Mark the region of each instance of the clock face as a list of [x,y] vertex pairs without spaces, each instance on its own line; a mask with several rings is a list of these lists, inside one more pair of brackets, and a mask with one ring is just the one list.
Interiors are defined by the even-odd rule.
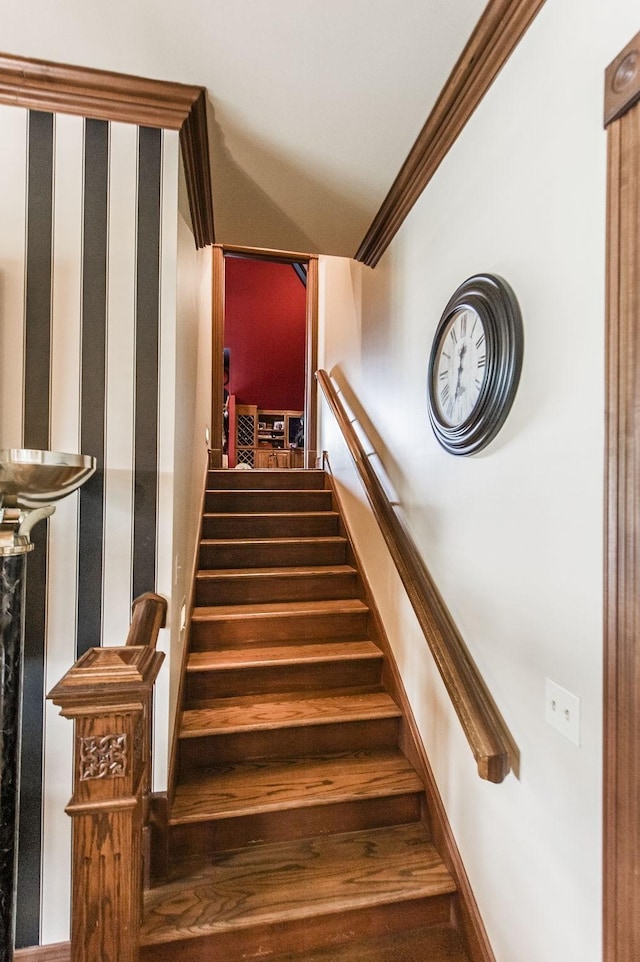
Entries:
[[471,455],[481,450],[493,440],[505,421],[516,393],[522,364],[523,348],[522,320],[517,300],[509,285],[497,275],[481,274],[469,278],[458,287],[446,306],[436,330],[429,359],[427,400],[429,419],[438,442],[450,453],[456,455]]
[[482,321],[477,311],[469,307],[462,307],[452,315],[442,333],[438,346],[437,360],[433,370],[433,394],[438,414],[443,422],[451,427],[460,425],[470,416],[478,401],[487,370],[487,352],[486,335]]

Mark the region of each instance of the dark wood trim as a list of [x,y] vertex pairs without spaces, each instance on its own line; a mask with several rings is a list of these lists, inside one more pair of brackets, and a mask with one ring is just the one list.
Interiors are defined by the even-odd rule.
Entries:
[[400,747],[418,773],[425,787],[430,828],[434,844],[455,880],[458,891],[458,916],[471,962],[495,962],[495,958],[454,836],[424,746],[402,679],[398,665],[375,600],[375,596],[366,574],[366,569],[356,548],[342,499],[333,477],[329,458],[326,454],[324,463],[330,486],[341,517],[347,539],[363,584],[363,597],[369,609],[371,621],[371,635],[385,654],[383,683],[403,712]]
[[372,509],[420,625],[422,629],[476,761],[480,777],[499,784],[517,763],[518,752],[513,739],[492,698],[416,546],[389,500],[371,465],[370,460],[344,409],[334,386],[326,371],[318,371],[317,377],[329,406],[337,421],[355,463]]
[[355,255],[356,259],[371,267],[375,266],[494,80],[537,14],[545,0],[490,0],[447,81],[423,128]]
[[637,771],[640,754],[640,663],[638,659],[640,572],[637,547],[640,538],[640,355],[640,102],[636,103],[608,126],[607,280],[606,449],[605,506],[604,773],[604,955],[604,962],[633,962],[640,957],[640,873],[640,796]]
[[38,110],[72,114],[95,119],[133,123],[143,126],[179,130],[196,246],[201,247],[214,243],[214,230],[206,104],[206,89],[202,87],[26,58],[0,53],[0,103]]
[[146,126],[180,130],[195,103],[201,96],[203,88],[195,86],[138,77],[130,75],[9,55],[0,53],[0,103],[44,111],[68,113],[98,119],[128,122]]
[[210,468],[222,468],[224,375],[223,353],[224,348],[225,298],[225,281],[224,248],[220,245],[214,245],[212,252],[212,366],[211,379],[212,385],[210,441]]
[[197,248],[202,248],[215,243],[215,235],[208,131],[206,106],[207,101],[205,88],[200,88],[200,93],[194,101],[188,114],[180,130],[180,139],[193,230]]
[[263,258],[267,260],[286,263],[299,262],[306,263],[313,256],[309,253],[284,251],[255,247],[247,247],[235,245],[229,245],[225,244],[223,247],[225,254],[251,259],[256,259]]
[[640,99],[640,31],[627,45],[608,67],[605,74],[604,122],[606,126],[623,114]]
[[71,956],[71,947],[70,942],[59,943],[41,946],[36,946],[14,950],[14,958],[15,962],[70,962]]
[[317,427],[318,393],[315,377],[318,360],[318,258],[312,255],[308,262],[306,293],[306,350],[305,373],[305,418],[304,445],[305,467],[314,468],[316,464],[317,452]]

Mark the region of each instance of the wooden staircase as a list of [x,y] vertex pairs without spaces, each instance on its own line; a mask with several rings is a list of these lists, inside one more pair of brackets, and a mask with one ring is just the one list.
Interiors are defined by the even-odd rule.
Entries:
[[364,588],[327,479],[322,471],[209,471],[188,656],[182,688],[182,713],[178,731],[177,777],[168,826],[169,877],[146,894],[141,957],[156,962],[236,962],[247,959],[319,962],[469,962],[455,924],[456,886],[430,839],[423,783],[399,747],[402,713],[382,684],[383,651],[377,646]]

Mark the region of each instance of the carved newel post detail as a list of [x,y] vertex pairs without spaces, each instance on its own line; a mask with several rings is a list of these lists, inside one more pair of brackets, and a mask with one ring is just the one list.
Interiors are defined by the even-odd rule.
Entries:
[[135,962],[138,958],[138,934],[142,910],[142,828],[150,775],[150,705],[153,686],[164,656],[146,645],[89,649],[47,696],[61,708],[61,714],[75,721],[75,738],[73,795],[66,810],[73,820],[72,843],[72,905],[71,962]]

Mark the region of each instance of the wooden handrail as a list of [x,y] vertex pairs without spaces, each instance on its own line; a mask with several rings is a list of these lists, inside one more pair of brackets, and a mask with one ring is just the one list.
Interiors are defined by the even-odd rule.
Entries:
[[132,604],[132,617],[126,642],[126,646],[147,646],[155,649],[159,631],[166,626],[166,620],[167,602],[163,597],[152,592],[147,592],[135,599]]
[[[155,651],[160,629],[166,626],[167,603],[165,598],[152,592],[146,592],[135,599],[132,604],[132,616],[125,647],[145,647]],[[141,846],[142,868],[142,889],[150,888],[151,884],[152,868],[152,836],[150,823],[151,817],[150,809],[152,781],[152,770],[151,733],[153,729],[153,698],[150,690],[144,709],[143,727],[147,735],[144,746],[146,755],[143,778],[140,788],[140,793],[142,800],[142,835]]]
[[495,783],[502,782],[510,770],[515,745],[461,636],[459,631],[410,535],[388,499],[327,372],[319,369],[317,380],[336,419],[362,480],[368,499],[441,675],[475,758],[480,777]]
[[151,772],[151,706],[153,686],[165,654],[154,651],[159,629],[166,618],[166,600],[149,592],[134,601],[132,622],[126,646],[90,648],[73,666],[47,696],[61,709],[61,715],[75,720],[73,794],[66,810],[72,819],[72,905],[71,962],[101,962],[106,958],[126,962],[137,962],[139,955],[139,927],[141,919],[145,827]]

